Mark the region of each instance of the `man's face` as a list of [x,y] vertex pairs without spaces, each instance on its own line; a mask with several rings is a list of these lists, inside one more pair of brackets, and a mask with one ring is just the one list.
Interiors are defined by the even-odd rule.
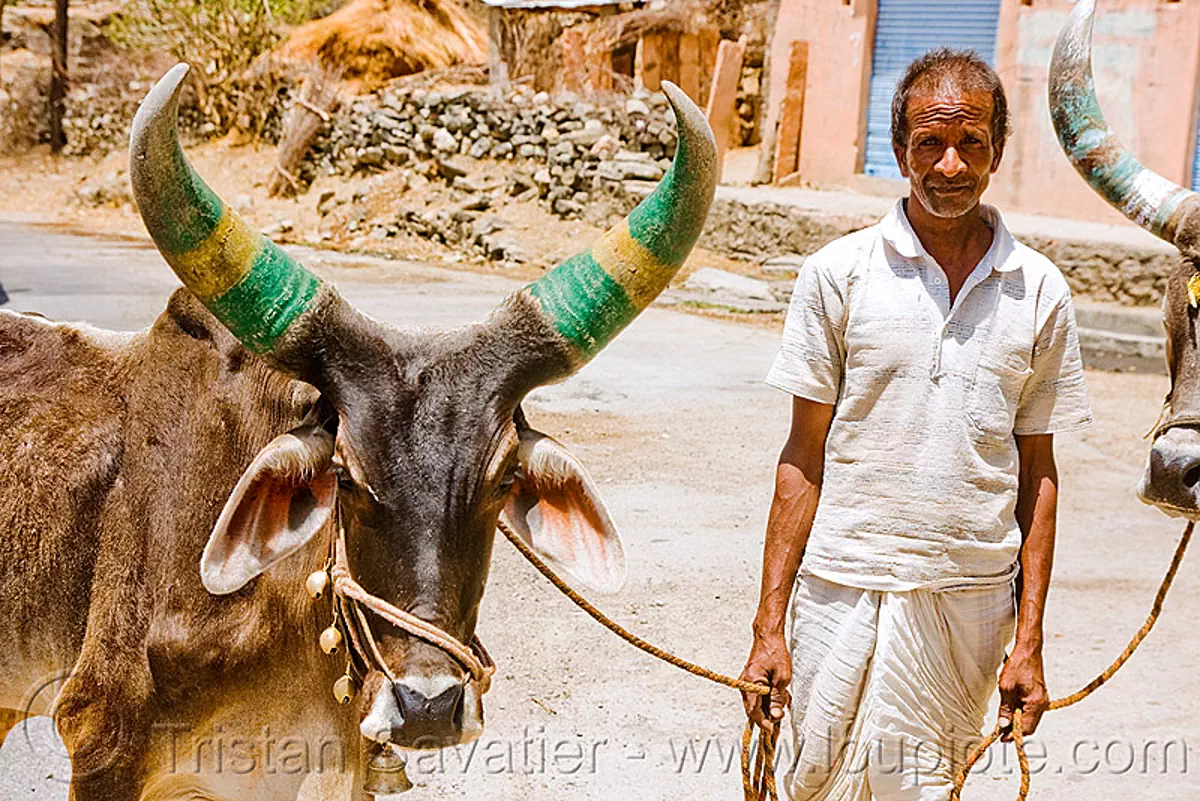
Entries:
[[993,146],[992,131],[993,98],[988,91],[960,91],[944,85],[938,88],[915,92],[909,99],[907,109],[909,132],[905,150],[894,149],[902,173],[910,182],[912,195],[934,216],[945,218],[959,217],[975,208],[988,185],[990,176],[1000,165],[1001,151]]

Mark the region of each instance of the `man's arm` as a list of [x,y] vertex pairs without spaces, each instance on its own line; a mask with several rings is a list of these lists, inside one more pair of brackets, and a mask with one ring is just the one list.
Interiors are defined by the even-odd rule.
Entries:
[[791,428],[777,466],[775,488],[768,520],[764,551],[760,600],[753,626],[753,646],[742,676],[744,680],[771,684],[772,693],[767,697],[742,693],[748,716],[760,726],[767,727],[766,714],[773,721],[781,720],[789,700],[788,688],[791,678],[791,660],[787,645],[785,631],[788,604],[817,507],[824,462],[824,446],[834,411],[834,406],[795,397],[793,401]]
[[1027,736],[1034,732],[1049,703],[1043,668],[1043,616],[1052,570],[1055,539],[1058,478],[1053,449],[1053,434],[1015,436],[1019,457],[1019,480],[1016,517],[1023,536],[1018,593],[1017,629],[1013,650],[1000,676],[1001,722],[1011,721],[1013,709],[1022,709],[1022,730]]

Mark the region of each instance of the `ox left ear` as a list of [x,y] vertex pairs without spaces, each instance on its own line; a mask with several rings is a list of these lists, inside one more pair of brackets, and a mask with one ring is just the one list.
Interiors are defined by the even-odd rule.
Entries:
[[505,521],[541,556],[553,566],[562,570],[588,588],[602,593],[619,591],[625,582],[626,567],[622,542],[594,484],[579,461],[552,437],[524,427],[520,432],[519,465],[513,488],[502,514]]
[[294,552],[310,540],[328,520],[336,500],[337,479],[332,463],[334,436],[319,426],[309,425],[299,427],[274,439],[260,451],[234,488],[209,539],[201,559],[200,568],[202,584],[211,594],[224,595],[237,591],[278,561]]

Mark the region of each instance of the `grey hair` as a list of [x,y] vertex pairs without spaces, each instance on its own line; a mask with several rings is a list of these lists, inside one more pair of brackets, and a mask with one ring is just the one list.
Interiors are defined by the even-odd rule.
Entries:
[[891,109],[892,146],[902,151],[906,149],[909,130],[907,114],[908,102],[915,89],[930,85],[939,86],[950,84],[961,90],[974,90],[990,92],[993,98],[992,129],[993,147],[998,151],[1002,150],[1011,131],[1007,98],[999,77],[995,70],[974,51],[939,48],[930,51],[910,64],[894,92]]

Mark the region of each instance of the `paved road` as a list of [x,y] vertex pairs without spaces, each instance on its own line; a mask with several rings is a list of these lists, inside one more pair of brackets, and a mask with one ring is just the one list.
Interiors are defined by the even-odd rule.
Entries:
[[[562,438],[590,467],[624,533],[631,562],[627,590],[601,604],[622,621],[664,645],[715,668],[736,672],[744,658],[755,597],[761,538],[774,461],[786,423],[787,400],[760,383],[777,342],[774,332],[658,309],[649,312],[580,375],[557,387],[537,391],[525,405],[534,424]],[[413,768],[417,799],[689,799],[718,801],[740,797],[736,750],[742,720],[737,697],[635,654],[573,609],[501,544],[482,613],[481,634],[501,667],[487,703],[488,731],[475,749],[449,752]],[[1118,652],[1143,617],[1179,527],[1134,501],[1132,490],[1146,448],[1138,437],[1154,420],[1164,387],[1159,377],[1089,374],[1099,422],[1092,432],[1059,444],[1064,488],[1058,565],[1048,621],[1048,673],[1052,691],[1062,695],[1087,680]],[[1200,764],[1200,699],[1194,679],[1200,648],[1192,621],[1200,616],[1200,554],[1187,562],[1160,628],[1117,681],[1084,706],[1049,717],[1034,747],[1034,796],[1065,801],[1148,798],[1158,801],[1194,801]],[[153,320],[176,283],[153,250],[140,241],[98,240],[0,221],[0,279],[12,297],[11,307],[126,330]],[[305,252],[300,255],[334,280],[349,299],[379,319],[407,325],[448,325],[477,319],[517,283],[504,278]],[[65,799],[68,768],[45,720],[36,720],[27,733],[18,730],[0,751],[0,800]],[[1005,801],[1015,796],[1013,755],[995,754],[986,775],[973,780],[968,798]],[[583,763],[552,758],[560,744],[582,748]]]

